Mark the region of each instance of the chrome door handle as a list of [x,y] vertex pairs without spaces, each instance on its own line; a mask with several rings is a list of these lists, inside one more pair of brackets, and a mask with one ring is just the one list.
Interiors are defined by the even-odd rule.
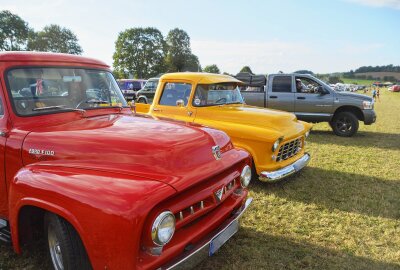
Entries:
[[157,112],[161,112],[162,110],[157,108],[153,108],[153,111]]

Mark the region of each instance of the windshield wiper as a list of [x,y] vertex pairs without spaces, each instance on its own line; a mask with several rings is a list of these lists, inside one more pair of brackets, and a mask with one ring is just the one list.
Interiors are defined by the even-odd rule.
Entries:
[[110,104],[110,102],[102,100],[90,99],[92,100],[88,100],[84,103],[93,104]]
[[64,105],[57,105],[53,106],[48,106],[36,108],[33,108],[32,111],[37,111],[52,110],[63,109],[61,110],[75,111],[83,113],[87,112],[86,111],[82,109],[75,108],[71,108],[67,107]]
[[65,105],[58,105],[54,106],[48,106],[36,108],[33,108],[32,111],[36,111],[49,110],[61,109],[65,109]]

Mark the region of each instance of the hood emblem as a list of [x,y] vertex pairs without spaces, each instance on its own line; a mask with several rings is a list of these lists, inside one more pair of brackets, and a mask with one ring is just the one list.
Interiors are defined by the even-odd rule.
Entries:
[[223,187],[215,192],[215,196],[217,200],[217,202],[221,202],[223,194],[224,189]]
[[217,145],[212,147],[212,152],[216,160],[222,159],[221,158],[221,151],[219,146]]

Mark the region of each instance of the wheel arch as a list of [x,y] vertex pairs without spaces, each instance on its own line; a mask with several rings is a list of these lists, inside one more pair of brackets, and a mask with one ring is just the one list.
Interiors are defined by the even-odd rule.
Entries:
[[[24,243],[35,237],[35,233],[40,233],[40,231],[43,227],[44,217],[46,213],[50,213],[55,214],[61,217],[65,220],[75,229],[87,251],[87,245],[84,243],[87,241],[84,236],[83,229],[77,218],[67,209],[53,203],[35,198],[23,198],[18,204],[14,215],[10,220],[12,239],[14,249],[17,253],[21,253],[22,249],[21,250],[22,243]],[[33,231],[29,229],[33,227]]]
[[350,112],[354,114],[357,118],[360,121],[364,121],[364,114],[363,114],[361,109],[355,106],[347,105],[343,105],[345,106],[341,106],[335,110],[332,120],[335,116],[341,112]]

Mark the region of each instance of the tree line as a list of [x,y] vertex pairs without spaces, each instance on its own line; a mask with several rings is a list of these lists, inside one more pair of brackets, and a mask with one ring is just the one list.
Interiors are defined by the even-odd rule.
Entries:
[[0,12],[0,51],[38,51],[53,52],[75,54],[82,54],[83,51],[78,42],[77,36],[69,29],[60,26],[55,24],[46,25],[41,31],[36,31],[28,25],[29,24],[17,15],[10,12],[10,11],[5,10]]

